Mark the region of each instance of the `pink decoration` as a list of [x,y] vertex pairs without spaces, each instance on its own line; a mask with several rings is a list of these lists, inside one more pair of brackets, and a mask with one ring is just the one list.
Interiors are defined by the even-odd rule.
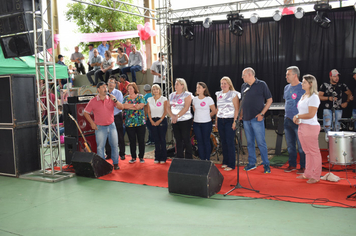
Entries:
[[282,14],[283,15],[290,15],[294,14],[295,7],[287,7],[283,9]]
[[205,101],[204,103],[203,101],[200,105],[203,107],[206,105]]
[[111,41],[121,39],[133,38],[138,37],[138,31],[122,31],[124,32],[119,32],[99,33],[81,33],[75,34],[71,33],[67,34],[55,34],[54,36],[54,40],[55,42],[62,41],[73,41],[73,38],[75,41],[82,42],[92,42]]
[[64,135],[61,135],[60,138],[60,143],[63,144],[64,144]]
[[151,36],[155,36],[157,34],[155,30],[153,30],[150,22],[146,22],[144,26],[140,24],[137,25],[137,28],[139,32],[138,33],[139,36],[141,40],[146,40],[150,38]]

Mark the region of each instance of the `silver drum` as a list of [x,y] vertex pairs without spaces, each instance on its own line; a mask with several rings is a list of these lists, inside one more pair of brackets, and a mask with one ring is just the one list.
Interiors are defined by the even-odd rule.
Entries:
[[329,144],[329,161],[331,164],[340,165],[350,165],[355,163],[356,159],[356,133],[354,132],[328,132]]

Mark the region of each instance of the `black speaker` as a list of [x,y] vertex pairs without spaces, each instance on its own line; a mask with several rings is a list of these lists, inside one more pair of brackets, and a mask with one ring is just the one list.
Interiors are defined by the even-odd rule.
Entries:
[[41,162],[39,144],[39,140],[38,125],[33,125],[31,126],[17,126],[16,128],[10,127],[0,127],[0,174],[4,175],[15,176],[26,173],[39,170],[41,169]]
[[23,32],[33,30],[33,17],[32,13],[19,13],[6,17],[0,17],[0,35],[5,35]]
[[[64,114],[64,120],[65,132],[67,136],[80,136],[80,132],[75,123],[68,115],[70,113],[77,122],[84,135],[94,134],[95,130],[92,129],[90,124],[84,116],[84,110],[87,104],[87,102],[83,103],[72,103],[64,104],[63,108]],[[94,117],[92,113],[91,117],[94,121]]]
[[175,158],[172,162],[168,171],[168,189],[170,193],[174,193],[197,196],[202,197],[208,198],[216,193],[220,191],[224,178],[213,162],[202,160],[179,159]]
[[[73,154],[77,151],[82,152],[86,152],[84,143],[84,139],[80,136],[76,137],[77,136],[71,137],[65,136],[64,140],[65,146],[65,156],[66,164],[71,164],[73,156]],[[85,137],[92,152],[97,153],[97,147],[96,143],[95,134],[91,134],[93,135],[86,135]]]
[[1,90],[0,97],[0,125],[18,125],[23,124],[38,123],[38,116],[36,98],[36,90],[35,75],[0,75],[0,86]]
[[101,176],[106,175],[111,173],[113,169],[113,166],[107,162],[102,158],[95,153],[81,152],[75,152],[73,156],[72,163],[73,167],[75,170],[76,175],[81,176],[95,178],[97,178]]
[[[0,10],[0,15],[3,15],[15,13],[28,11],[32,11],[33,10],[32,5],[32,0],[0,0],[1,7]],[[35,0],[35,11],[40,10],[40,7],[39,0]]]

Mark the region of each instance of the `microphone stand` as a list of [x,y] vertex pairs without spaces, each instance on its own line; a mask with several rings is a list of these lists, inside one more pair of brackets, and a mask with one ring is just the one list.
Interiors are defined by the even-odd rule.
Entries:
[[[240,150],[238,150],[236,151],[237,159],[236,157],[237,161],[237,182],[235,186],[230,190],[223,195],[224,196],[228,195],[228,194],[237,189],[244,189],[257,192],[258,193],[261,191],[257,190],[244,187],[241,186],[239,182],[239,177],[240,157],[239,152],[240,154]],[[240,104],[239,110],[238,112],[238,116],[236,120],[236,132],[240,133],[240,119],[241,111],[245,95],[248,90],[245,90],[245,92],[243,92],[242,98]],[[237,135],[238,142],[241,143],[240,136],[241,135]],[[232,184],[231,186],[233,186]]]

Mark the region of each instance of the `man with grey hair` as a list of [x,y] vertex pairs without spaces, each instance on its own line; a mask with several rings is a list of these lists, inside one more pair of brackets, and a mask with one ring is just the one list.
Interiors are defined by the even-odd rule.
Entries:
[[85,72],[84,64],[83,66],[84,55],[83,54],[79,52],[79,48],[77,45],[75,48],[75,51],[71,56],[70,60],[75,63],[75,67],[77,68],[78,73],[82,73],[83,75],[87,74]]
[[265,139],[265,132],[264,115],[268,110],[273,101],[271,93],[267,85],[264,81],[255,78],[255,71],[250,67],[243,70],[242,75],[244,82],[241,87],[241,91],[243,96],[244,96],[242,104],[242,116],[245,134],[247,142],[248,152],[248,165],[243,169],[246,171],[256,169],[256,163],[255,140],[257,141],[258,148],[259,148],[264,168],[264,173],[271,173],[268,157],[268,153],[267,146]]
[[288,84],[285,86],[283,98],[285,99],[285,108],[284,127],[285,135],[289,157],[288,161],[289,165],[284,171],[287,172],[291,172],[297,169],[297,154],[296,143],[298,146],[298,150],[300,158],[300,168],[297,172],[297,174],[303,174],[305,169],[305,154],[301,146],[298,136],[298,125],[293,122],[293,117],[298,114],[297,106],[300,99],[305,92],[302,88],[302,84],[299,80],[300,72],[298,66],[291,66],[286,69],[286,80]]
[[129,56],[128,67],[126,67],[122,68],[122,74],[125,74],[127,77],[127,72],[131,72],[132,76],[132,82],[135,82],[136,84],[136,72],[141,71],[142,69],[142,73],[145,73],[145,70],[146,64],[141,53],[142,52],[137,51],[136,47],[133,43],[131,46],[131,50],[132,50]]
[[96,86],[98,83],[98,78],[95,79],[95,83],[92,79],[92,75],[94,75],[97,70],[99,70],[101,65],[103,61],[103,58],[99,54],[97,49],[94,49],[93,51],[94,55],[91,59],[90,61],[90,65],[94,68],[86,74],[88,79],[91,84],[91,85]]

